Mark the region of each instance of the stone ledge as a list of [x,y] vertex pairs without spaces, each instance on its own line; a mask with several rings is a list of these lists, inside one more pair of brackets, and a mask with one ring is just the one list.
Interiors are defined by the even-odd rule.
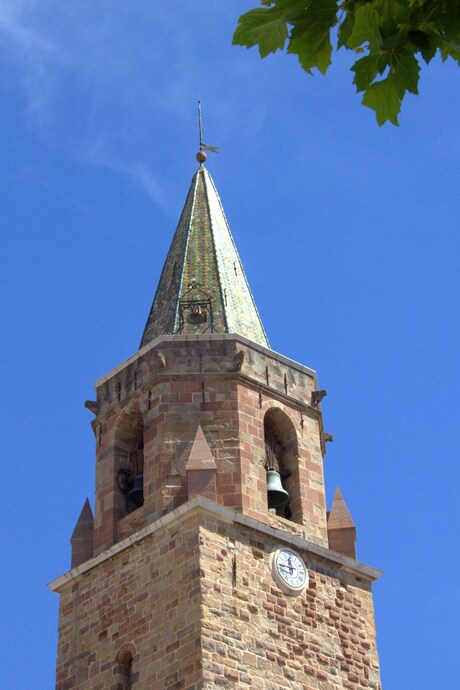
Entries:
[[239,524],[301,550],[306,551],[330,563],[335,567],[358,576],[370,582],[376,581],[381,576],[382,572],[348,557],[315,544],[299,536],[286,533],[227,507],[220,505],[202,497],[198,496],[189,501],[115,544],[108,549],[69,571],[63,575],[49,583],[48,587],[56,593],[64,586],[95,567],[135,544],[177,521],[182,521],[187,517],[204,512],[231,524]]
[[132,355],[95,382],[93,387],[97,388],[109,380],[115,375],[134,362],[152,349],[159,349],[161,344],[165,342],[230,341],[239,342],[258,351],[315,379],[316,382],[316,371],[286,357],[268,348],[262,346],[238,334],[199,334],[197,335],[162,335]]

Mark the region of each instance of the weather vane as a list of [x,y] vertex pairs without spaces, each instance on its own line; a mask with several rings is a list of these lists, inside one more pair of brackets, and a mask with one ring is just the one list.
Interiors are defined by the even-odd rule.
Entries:
[[198,114],[199,136],[199,151],[196,156],[197,160],[202,165],[206,160],[206,155],[203,151],[208,151],[216,153],[220,153],[218,147],[212,146],[204,143],[202,138],[203,130],[202,126],[201,103],[198,99]]

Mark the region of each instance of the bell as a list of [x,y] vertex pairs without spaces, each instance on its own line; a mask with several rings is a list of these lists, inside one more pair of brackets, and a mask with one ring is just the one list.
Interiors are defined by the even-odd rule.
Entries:
[[267,471],[267,484],[268,506],[270,508],[278,508],[287,504],[289,500],[289,493],[283,488],[280,475],[274,468],[269,468]]
[[137,508],[143,505],[144,500],[143,489],[143,473],[135,476],[132,489],[128,493],[127,498],[130,503]]
[[186,318],[187,322],[192,325],[198,325],[202,324],[206,322],[206,312],[202,310],[201,305],[192,305],[188,314]]

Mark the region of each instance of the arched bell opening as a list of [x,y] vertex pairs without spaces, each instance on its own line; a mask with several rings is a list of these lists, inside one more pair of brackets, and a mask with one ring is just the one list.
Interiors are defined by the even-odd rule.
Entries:
[[123,414],[117,427],[115,435],[114,451],[115,459],[115,477],[118,490],[116,504],[119,509],[120,517],[142,506],[144,501],[144,483],[143,479],[144,467],[144,427],[142,415],[137,410],[132,410]]
[[265,465],[267,473],[267,498],[268,508],[276,510],[276,514],[295,522],[301,523],[302,519],[300,507],[300,493],[298,463],[298,445],[295,427],[287,415],[280,408],[270,408],[265,415],[264,420],[265,455]]

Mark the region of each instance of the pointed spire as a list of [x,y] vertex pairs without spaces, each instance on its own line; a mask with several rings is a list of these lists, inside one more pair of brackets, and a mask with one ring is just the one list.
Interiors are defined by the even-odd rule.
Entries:
[[255,304],[218,195],[210,174],[200,162],[200,167],[194,175],[184,208],[167,256],[143,335],[140,347],[145,346],[159,336],[166,334],[233,333],[241,335],[267,348],[268,342]]
[[71,565],[72,569],[92,557],[93,553],[94,525],[94,520],[92,511],[88,499],[86,499],[75,527],[70,540],[72,550]]
[[356,559],[356,531],[354,522],[345,502],[339,487],[337,487],[335,492],[331,510],[328,515],[327,525],[328,529],[329,545],[330,549],[351,557]]
[[200,495],[216,502],[217,496],[216,473],[217,467],[201,426],[198,426],[197,430],[190,453],[189,459],[186,466],[188,487],[188,498],[191,499],[198,495]]

